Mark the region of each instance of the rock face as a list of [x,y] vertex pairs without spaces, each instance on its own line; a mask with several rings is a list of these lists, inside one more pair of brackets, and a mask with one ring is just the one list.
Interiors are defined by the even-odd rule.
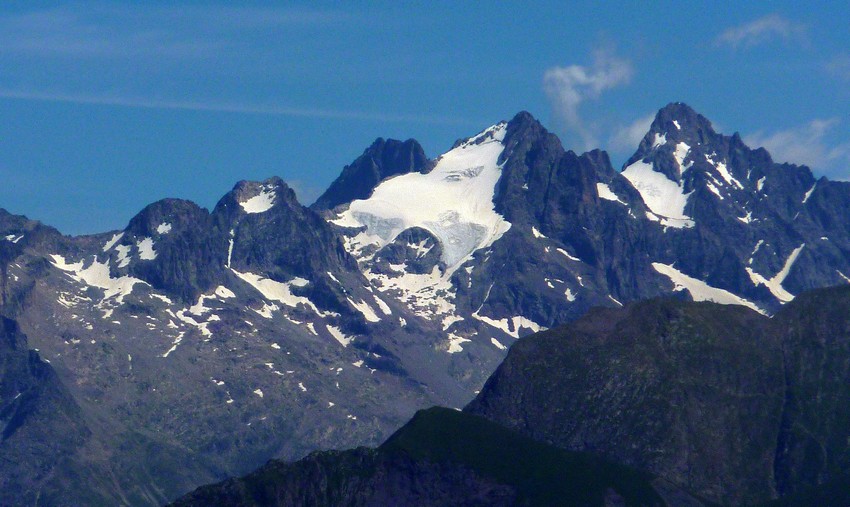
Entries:
[[349,203],[354,200],[367,198],[381,181],[393,176],[415,172],[427,172],[431,165],[421,146],[416,140],[410,139],[403,142],[398,140],[378,138],[368,149],[350,165],[346,166],[339,177],[310,207],[315,210],[330,210],[341,204]]
[[177,501],[174,506],[216,505],[245,506],[426,505],[464,506],[551,505],[611,506],[616,505],[668,505],[664,498],[676,497],[682,500],[681,505],[701,505],[688,495],[654,481],[652,476],[584,454],[567,452],[536,442],[477,417],[441,408],[433,408],[419,413],[379,448],[313,454],[296,463],[271,462],[248,476],[201,488]]
[[210,212],[188,201],[168,199],[147,206],[121,231],[69,238],[46,226],[0,210],[0,315],[15,319],[55,372],[92,431],[107,436],[107,449],[136,448],[140,472],[129,465],[115,471],[118,484],[144,483],[138,496],[113,494],[107,503],[158,504],[203,482],[246,473],[272,458],[296,459],[314,450],[378,444],[420,408],[436,404],[459,407],[469,403],[518,337],[575,320],[594,307],[612,307],[658,295],[743,305],[772,315],[804,289],[847,283],[850,272],[850,183],[815,180],[807,168],[774,163],[765,150],[745,147],[738,136],[716,134],[709,122],[681,103],[663,108],[633,157],[619,173],[603,151],[575,154],[526,112],[494,125],[429,161],[416,141],[378,140],[350,165],[312,209],[302,206],[281,179],[238,183]]
[[[106,425],[77,403],[51,365],[40,358],[39,353],[29,348],[27,338],[12,319],[0,318],[0,453],[3,457],[3,473],[0,477],[0,505],[59,505],[140,504],[161,502],[185,489],[202,476],[214,477],[200,464],[187,460],[185,450],[167,447],[134,428],[123,428],[124,435],[116,435],[116,426]],[[152,483],[151,478],[157,474],[168,474],[171,482],[162,484]],[[152,464],[166,454],[169,459]]]
[[72,465],[74,455],[91,437],[91,432],[84,422],[80,409],[62,385],[50,365],[42,361],[36,351],[29,350],[26,338],[12,319],[0,318],[0,435],[0,449],[5,461],[19,464],[14,468],[6,466],[0,481],[0,503],[11,505],[17,503],[35,503],[43,490],[45,499],[56,499],[61,489],[58,484],[51,484],[51,475],[59,475],[75,486],[74,498],[100,498],[93,494],[96,484],[84,491],[81,484],[72,480],[73,472],[67,469]]
[[572,324],[519,341],[467,410],[517,430],[534,438],[566,449],[597,452],[612,460],[652,472],[711,501],[732,504],[753,503],[800,492],[843,479],[850,472],[848,415],[850,338],[850,288],[814,290],[799,297],[770,320],[742,307],[655,299],[618,309],[598,309]]

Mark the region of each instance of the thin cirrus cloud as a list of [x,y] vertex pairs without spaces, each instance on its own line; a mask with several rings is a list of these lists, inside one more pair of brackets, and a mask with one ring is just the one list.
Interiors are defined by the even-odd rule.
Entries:
[[599,144],[595,129],[584,120],[580,113],[580,106],[587,101],[599,98],[602,92],[630,83],[633,73],[633,68],[630,62],[615,55],[611,51],[598,50],[594,53],[592,66],[575,65],[548,68],[543,77],[543,87],[557,118],[568,132],[577,136],[585,149],[593,149]]
[[771,133],[759,131],[744,138],[747,144],[754,147],[763,147],[769,151],[773,159],[778,162],[788,162],[806,165],[833,178],[842,179],[850,179],[850,142],[835,144],[829,142],[830,137],[840,125],[840,121],[836,118],[829,119],[817,119],[792,128]]
[[806,29],[804,24],[793,22],[775,13],[761,17],[748,23],[729,28],[719,34],[715,40],[716,45],[729,47],[735,49],[754,46],[776,40],[802,39],[805,35]]
[[272,8],[209,6],[203,8],[190,6],[177,8],[159,7],[140,9],[132,5],[120,6],[103,5],[89,10],[61,8],[35,10],[14,14],[0,15],[0,45],[3,53],[48,57],[76,57],[81,58],[154,56],[158,57],[193,58],[211,56],[228,49],[239,50],[244,41],[259,31],[279,31],[286,28],[319,28],[350,21],[351,14],[335,11]]
[[356,12],[308,9],[211,6],[199,7],[139,7],[128,5],[101,5],[89,10],[62,8],[31,10],[14,14],[0,14],[0,67],[6,70],[0,77],[0,98],[49,102],[102,105],[136,108],[200,111],[364,121],[464,125],[471,122],[455,117],[420,113],[378,112],[292,105],[283,100],[230,96],[194,98],[176,98],[187,93],[175,83],[229,81],[241,71],[262,68],[267,75],[287,72],[297,65],[268,68],[269,56],[286,44],[286,38],[361,21]]
[[440,125],[469,125],[471,121],[456,117],[416,114],[389,114],[364,111],[292,107],[276,104],[258,104],[216,101],[166,100],[141,97],[73,94],[54,92],[36,92],[16,90],[0,90],[0,99],[25,100],[48,102],[113,106],[143,109],[158,109],[264,115],[346,120],[404,123],[422,123]]

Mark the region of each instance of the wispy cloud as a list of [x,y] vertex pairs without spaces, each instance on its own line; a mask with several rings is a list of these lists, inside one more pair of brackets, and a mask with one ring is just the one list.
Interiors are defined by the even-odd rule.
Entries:
[[598,140],[593,128],[582,119],[579,110],[582,103],[599,97],[603,91],[628,83],[633,75],[633,69],[630,62],[615,55],[611,51],[599,50],[594,53],[592,66],[571,65],[566,67],[554,67],[547,70],[543,78],[543,86],[557,117],[567,129],[578,136],[586,149],[591,149],[598,146]]
[[182,100],[164,100],[141,97],[127,97],[39,92],[0,89],[0,99],[24,100],[124,107],[146,109],[156,109],[282,116],[345,120],[384,122],[393,123],[419,123],[449,125],[472,125],[477,123],[462,118],[410,113],[389,114],[364,111],[290,107],[277,104],[255,104],[215,101],[211,102]]
[[765,16],[748,23],[729,28],[718,35],[714,42],[718,45],[730,47],[734,49],[753,46],[777,39],[787,40],[796,38],[801,39],[805,36],[806,26],[800,23],[793,22],[775,13]]
[[83,58],[102,57],[131,57],[149,56],[172,58],[197,58],[216,55],[226,50],[239,50],[238,42],[258,31],[270,31],[303,27],[326,27],[334,23],[351,22],[351,14],[346,12],[299,9],[213,6],[197,7],[188,6],[139,8],[131,4],[121,5],[106,5],[85,9],[58,8],[28,11],[17,14],[0,15],[0,47],[3,53],[48,57],[54,56]]
[[608,148],[614,152],[634,152],[637,148],[643,138],[647,133],[655,117],[655,113],[651,113],[639,118],[627,125],[617,128],[609,139]]
[[850,175],[850,142],[831,143],[829,139],[841,122],[836,118],[829,119],[818,119],[796,127],[771,133],[760,131],[744,137],[746,144],[755,147],[764,147],[770,152],[773,159],[778,162],[788,162],[806,165],[818,171],[840,179],[847,179]]

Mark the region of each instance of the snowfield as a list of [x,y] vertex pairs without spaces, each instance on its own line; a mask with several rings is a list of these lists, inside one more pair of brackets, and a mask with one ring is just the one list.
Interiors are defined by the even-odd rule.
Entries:
[[476,250],[490,246],[512,226],[495,212],[493,201],[495,187],[502,172],[498,160],[504,148],[502,144],[507,124],[501,123],[489,128],[441,156],[433,170],[427,174],[413,173],[398,176],[382,182],[368,199],[353,201],[347,210],[333,223],[350,227],[366,227],[366,236],[380,247],[392,242],[399,233],[411,227],[420,227],[430,232],[441,242],[443,249],[442,261],[447,265],[446,277],[450,274]]

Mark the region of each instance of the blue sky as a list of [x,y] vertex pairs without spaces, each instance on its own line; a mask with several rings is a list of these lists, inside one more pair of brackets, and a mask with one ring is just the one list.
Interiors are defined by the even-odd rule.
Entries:
[[377,137],[417,138],[432,157],[449,148],[454,141],[527,109],[562,138],[565,147],[579,152],[594,146],[609,150],[617,168],[632,153],[655,111],[670,101],[686,101],[728,134],[739,130],[751,144],[767,146],[777,160],[810,164],[816,174],[838,179],[850,179],[850,7],[838,1],[818,9],[802,2],[654,3],[650,6],[615,2],[504,2],[484,7],[476,2],[370,2],[233,5],[229,2],[192,2],[176,8],[169,2],[2,3],[0,22],[0,207],[44,222],[72,235],[122,228],[143,206],[163,197],[187,198],[209,208],[239,180],[283,176],[308,204]]

